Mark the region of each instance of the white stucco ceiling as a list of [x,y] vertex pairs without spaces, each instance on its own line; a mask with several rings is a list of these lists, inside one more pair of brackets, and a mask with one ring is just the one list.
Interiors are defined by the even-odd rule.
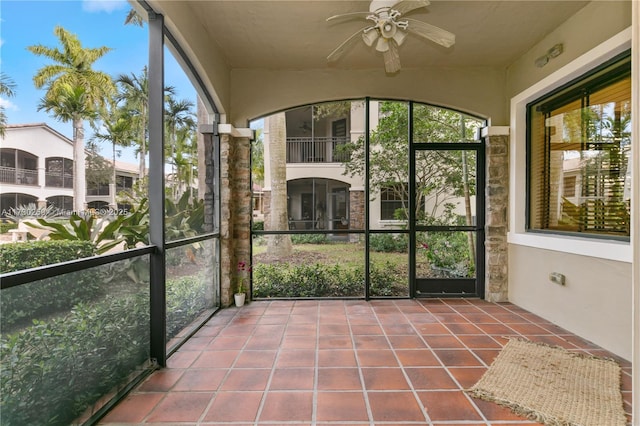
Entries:
[[[181,7],[182,11],[198,22],[193,24],[205,29],[207,37],[218,45],[231,69],[319,69],[328,67],[326,56],[343,41],[371,21],[359,20],[335,23],[327,23],[325,18],[337,14],[368,10],[369,1],[300,1],[205,1],[185,2]],[[399,50],[403,67],[507,66],[585,5],[586,1],[434,1],[427,7],[410,12],[409,16],[453,32],[456,36],[456,43],[452,48],[446,49],[411,34]],[[346,55],[333,66],[340,69],[362,69],[382,66],[382,55],[360,41],[353,45]]]

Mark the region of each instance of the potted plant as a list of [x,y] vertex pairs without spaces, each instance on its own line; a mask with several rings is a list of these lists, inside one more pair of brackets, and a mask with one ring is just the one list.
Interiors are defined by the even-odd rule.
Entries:
[[236,290],[234,296],[235,306],[239,307],[243,306],[245,302],[246,294],[247,289],[245,285],[246,275],[250,270],[250,269],[244,261],[240,261],[238,264],[238,282]]

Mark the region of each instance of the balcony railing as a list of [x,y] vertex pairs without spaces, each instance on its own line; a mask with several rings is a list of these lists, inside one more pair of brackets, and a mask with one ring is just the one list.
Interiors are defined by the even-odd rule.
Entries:
[[340,152],[339,146],[344,145],[349,141],[344,137],[291,137],[287,139],[287,163],[332,163],[348,161],[348,155],[344,152]]
[[36,170],[25,169],[9,167],[4,167],[0,167],[0,182],[5,183],[23,185],[38,185],[38,171]]

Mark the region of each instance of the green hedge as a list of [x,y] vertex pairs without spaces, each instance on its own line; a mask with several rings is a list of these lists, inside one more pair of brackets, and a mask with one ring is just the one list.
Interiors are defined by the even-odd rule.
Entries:
[[16,229],[18,225],[15,223],[0,223],[0,234],[2,234],[6,233],[10,230],[12,229]]
[[[61,311],[66,312],[79,302],[94,299],[102,294],[98,272],[94,269],[73,274],[71,281],[67,275],[60,276],[3,290],[0,299],[0,322],[3,332],[8,331],[14,328],[28,325],[35,319],[44,318]],[[0,245],[0,268],[2,273],[27,269],[91,256],[95,254],[94,246],[90,242],[80,241],[36,241],[20,243]]]
[[370,234],[370,249],[375,252],[385,252],[408,253],[409,239],[408,234]]
[[167,280],[167,291],[166,295],[167,313],[166,328],[167,326],[167,336],[169,339],[174,337],[187,326],[193,322],[200,313],[212,306],[206,298],[206,290],[207,281],[204,276],[200,275],[195,276],[187,276]]
[[97,305],[79,304],[63,317],[36,322],[20,332],[0,337],[0,361],[2,365],[0,380],[0,409],[3,425],[68,425],[86,409],[116,386],[121,385],[127,376],[144,364],[149,358],[149,340],[148,293],[126,297],[106,298]]
[[[333,265],[316,264],[310,265],[270,264],[259,264],[253,266],[253,297],[258,298],[281,297],[361,297],[364,293],[365,275],[363,267],[353,268],[337,264]],[[372,265],[369,272],[370,278],[371,292],[373,296],[407,295],[406,272],[397,270],[390,262],[383,265]]]
[[55,241],[45,240],[47,241],[33,241],[16,244],[4,244],[0,245],[0,273],[5,273],[73,260],[80,258],[93,256],[96,253],[93,244],[87,241],[67,241],[63,240]]

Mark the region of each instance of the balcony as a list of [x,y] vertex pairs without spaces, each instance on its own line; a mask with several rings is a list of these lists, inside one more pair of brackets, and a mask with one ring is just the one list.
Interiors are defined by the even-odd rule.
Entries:
[[[228,425],[321,424],[395,424],[539,425],[495,404],[469,397],[463,390],[472,386],[489,367],[510,335],[567,348],[574,352],[613,357],[610,353],[511,303],[496,304],[476,299],[430,299],[426,300],[388,300],[258,301],[238,309],[225,309],[217,314],[174,354],[168,360],[168,367],[154,373],[135,389],[101,421],[101,425],[175,423]],[[628,417],[631,410],[631,364],[618,358],[622,368],[622,392]]]
[[293,163],[338,163],[347,161],[349,157],[346,153],[339,151],[338,147],[349,142],[347,138],[341,137],[291,137],[287,139],[286,161],[290,164]]
[[51,187],[66,188],[73,189],[73,173],[49,172],[45,172],[45,182],[47,187]]
[[38,185],[38,171],[36,170],[1,166],[0,169],[0,182],[8,184],[27,185]]

